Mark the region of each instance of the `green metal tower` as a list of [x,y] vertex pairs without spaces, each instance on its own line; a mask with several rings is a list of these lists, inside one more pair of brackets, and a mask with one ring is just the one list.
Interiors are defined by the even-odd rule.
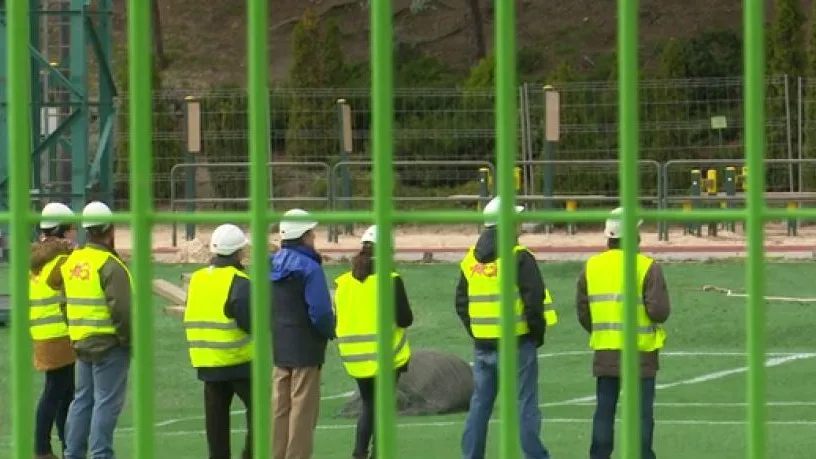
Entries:
[[32,161],[32,195],[40,197],[32,200],[32,206],[38,209],[48,201],[59,201],[68,204],[77,212],[89,199],[98,199],[111,203],[113,198],[113,176],[115,112],[114,100],[116,92],[111,63],[112,41],[113,0],[31,0],[31,33],[29,48],[31,59],[31,147],[29,152],[8,152],[6,114],[7,110],[6,77],[13,69],[7,68],[7,57],[5,0],[0,0],[0,211],[8,209],[8,183],[7,160],[9,154],[29,154]]

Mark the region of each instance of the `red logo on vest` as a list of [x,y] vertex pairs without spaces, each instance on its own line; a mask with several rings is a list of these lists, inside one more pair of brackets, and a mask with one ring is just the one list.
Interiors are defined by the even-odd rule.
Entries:
[[90,276],[90,265],[85,262],[80,262],[75,265],[70,272],[71,279],[77,279],[85,281],[89,280]]
[[496,263],[476,263],[471,269],[471,275],[479,275],[492,278],[498,276],[498,268]]

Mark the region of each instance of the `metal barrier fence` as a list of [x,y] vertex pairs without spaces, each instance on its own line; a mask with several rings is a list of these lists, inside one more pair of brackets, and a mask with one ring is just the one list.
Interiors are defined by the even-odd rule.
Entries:
[[[743,158],[726,159],[672,160],[662,163],[648,159],[637,162],[641,192],[637,200],[648,208],[667,209],[681,204],[683,208],[738,207],[743,200],[742,188],[747,176]],[[560,207],[571,212],[580,208],[604,208],[617,206],[619,189],[618,160],[542,160],[538,161],[515,161],[514,185],[519,201],[537,209]],[[373,200],[371,185],[372,161],[340,161],[331,166],[324,162],[279,162],[267,162],[270,187],[269,203],[286,202],[291,207],[303,206],[313,210],[338,210],[345,211],[367,209]],[[394,199],[398,209],[404,205],[413,209],[470,208],[475,204],[477,209],[495,195],[494,180],[496,169],[490,161],[394,161]],[[245,162],[225,163],[183,163],[172,167],[170,175],[170,211],[183,210],[194,212],[209,208],[223,210],[245,208],[249,201],[246,191],[246,173],[240,171],[251,166]],[[795,177],[816,177],[816,159],[769,159],[764,162],[768,177],[778,176],[783,182],[767,180],[764,196],[772,203],[782,203],[791,208],[816,201],[816,182],[811,186]],[[340,234],[353,235],[353,225],[329,225],[328,241],[337,242]],[[670,226],[662,220],[657,222],[660,240],[668,241]],[[685,233],[702,236],[702,226],[692,222],[684,227]],[[800,221],[788,219],[788,234],[797,235]],[[195,238],[195,225],[187,224],[185,234],[187,240]],[[721,223],[710,223],[709,234],[716,235]],[[571,223],[565,227],[568,235],[577,234],[576,226]],[[553,232],[554,225],[544,224],[541,229],[546,233]],[[177,245],[177,227],[173,224],[172,243]],[[220,182],[231,191],[225,193],[214,184]],[[575,176],[584,178],[575,183]]]
[[[250,201],[248,190],[248,173],[239,173],[236,169],[251,170],[251,164],[246,162],[231,162],[227,163],[181,163],[172,167],[170,173],[170,193],[169,210],[174,213],[180,205],[187,212],[198,212],[205,206],[222,210],[246,210]],[[293,207],[308,207],[313,210],[327,210],[331,208],[331,180],[329,164],[322,162],[279,162],[267,162],[267,178],[270,184],[268,202],[271,209],[276,202],[288,203]],[[185,239],[190,240],[195,239],[195,225],[188,223],[185,227]],[[181,198],[176,197],[179,186],[177,180],[179,173],[183,173],[184,190]],[[177,246],[177,224],[173,221],[172,230],[172,245]]]
[[[663,164],[662,171],[664,187],[662,191],[663,208],[668,209],[679,204],[686,210],[697,208],[732,208],[741,207],[746,201],[745,185],[747,176],[751,173],[745,166],[747,162],[743,159],[710,159],[706,160],[671,160]],[[816,189],[803,189],[804,183],[794,176],[806,176],[803,171],[809,167],[811,174],[816,173],[816,159],[765,159],[763,164],[765,177],[788,175],[790,181],[782,187],[775,187],[766,182],[762,188],[764,198],[771,204],[784,204],[787,209],[799,208],[802,203],[816,203]],[[688,222],[683,231],[698,236],[702,236],[702,227],[698,222]],[[797,236],[799,223],[797,218],[788,218],[787,223],[788,236]],[[659,239],[667,241],[669,238],[669,223],[660,222]],[[715,236],[720,223],[711,221],[708,227],[708,234]],[[684,175],[686,186],[672,186],[673,181]],[[734,223],[725,223],[728,230],[735,231]],[[683,171],[676,171],[679,165]]]
[[[742,77],[646,80],[639,83],[639,115],[642,128],[641,159],[663,162],[675,158],[721,158],[742,156],[744,147]],[[275,89],[269,90],[270,122],[269,142],[271,157],[295,161],[319,161],[331,163],[337,159],[365,159],[370,153],[372,133],[371,96],[367,88]],[[483,160],[492,156],[495,150],[495,95],[491,89],[423,88],[397,88],[394,93],[395,121],[394,132],[396,160]],[[520,121],[516,135],[519,147],[514,156],[520,160],[617,159],[617,87],[614,81],[556,83],[560,98],[560,140],[548,143],[545,138],[545,86],[526,83],[517,87]],[[214,91],[166,90],[155,92],[153,117],[157,202],[162,203],[168,199],[169,172],[173,164],[186,161],[184,110],[186,96],[194,96],[201,105],[201,154],[205,162],[246,162],[248,145],[247,128],[248,99],[244,89]],[[769,158],[794,159],[794,146],[799,137],[794,127],[796,99],[804,103],[787,75],[775,75],[764,79],[769,115],[765,129]],[[117,175],[121,197],[127,182],[127,129],[119,133]],[[524,171],[525,183],[529,183],[529,171]],[[344,119],[343,106],[349,110],[348,117]],[[124,127],[127,113],[120,113]],[[350,137],[345,149],[345,134]]]

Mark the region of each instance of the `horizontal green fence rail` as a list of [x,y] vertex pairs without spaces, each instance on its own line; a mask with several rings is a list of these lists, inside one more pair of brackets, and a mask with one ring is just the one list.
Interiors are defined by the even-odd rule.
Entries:
[[[618,0],[619,130],[621,195],[623,206],[625,262],[625,345],[623,349],[623,437],[621,458],[640,459],[639,438],[640,434],[635,306],[637,298],[635,279],[636,220],[713,221],[747,221],[749,245],[747,339],[749,357],[747,458],[764,459],[766,446],[764,378],[763,247],[762,222],[772,219],[794,217],[816,219],[816,209],[766,209],[762,187],[764,180],[764,1],[744,1],[746,163],[749,169],[746,209],[683,211],[638,208],[638,1]],[[133,250],[134,312],[134,458],[147,459],[158,458],[154,432],[153,337],[150,224],[167,222],[218,223],[227,221],[249,223],[254,228],[265,228],[283,215],[266,209],[269,187],[267,178],[268,86],[268,8],[266,0],[248,0],[250,179],[250,212],[204,212],[193,214],[154,212],[150,186],[152,176],[150,3],[128,0],[128,42],[130,105],[130,195],[132,212],[115,215],[114,222],[132,224]],[[324,223],[375,222],[386,236],[394,223],[484,222],[483,215],[472,212],[444,211],[401,212],[393,209],[393,34],[391,1],[371,0],[371,30],[374,193],[374,211],[317,212],[307,218]],[[495,1],[496,32],[496,132],[497,140],[496,179],[502,203],[499,213],[500,257],[512,257],[514,228],[520,221],[601,222],[608,216],[604,211],[534,211],[520,217],[514,213],[514,160],[517,147],[515,1]],[[8,76],[9,152],[9,166],[10,212],[0,214],[0,220],[10,223],[12,247],[27,248],[30,224],[41,218],[30,210],[31,165],[25,152],[30,150],[29,75],[29,0],[7,0],[8,69],[15,69]],[[500,404],[501,408],[500,449],[502,459],[519,458],[516,395],[516,350],[513,329],[513,293],[514,264],[508,262],[501,267]],[[11,400],[12,404],[13,459],[33,458],[33,408],[27,309],[12,308]],[[254,429],[254,458],[268,458],[269,403],[270,342],[268,307],[269,282],[252,282],[253,328],[257,365],[253,365]],[[400,457],[396,445],[394,374],[385,371],[377,380],[377,453],[388,459]],[[380,301],[378,355],[380,369],[391,359],[394,312],[389,276],[378,276]],[[27,303],[29,251],[11,250],[11,294],[13,303]],[[390,237],[382,237],[376,247],[377,272],[390,272],[393,266]],[[252,258],[263,259],[266,255],[265,231],[253,231]],[[252,263],[251,278],[264,280],[269,272],[267,263]]]

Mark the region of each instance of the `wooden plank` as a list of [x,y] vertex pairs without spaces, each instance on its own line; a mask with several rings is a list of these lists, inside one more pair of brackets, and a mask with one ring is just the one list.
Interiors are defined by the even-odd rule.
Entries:
[[156,294],[171,301],[175,304],[185,304],[187,296],[186,290],[172,283],[162,279],[154,279],[152,283],[153,291]]
[[169,306],[164,308],[164,313],[171,316],[182,317],[186,308],[184,307],[186,306],[177,305],[173,305],[175,306]]

